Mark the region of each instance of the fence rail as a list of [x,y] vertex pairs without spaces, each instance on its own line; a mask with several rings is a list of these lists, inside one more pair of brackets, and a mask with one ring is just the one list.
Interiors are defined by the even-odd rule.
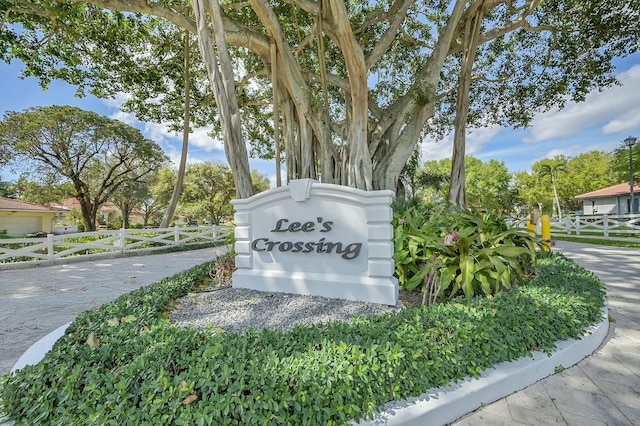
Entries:
[[640,235],[640,214],[628,215],[605,215],[594,216],[577,216],[567,217],[560,219],[551,219],[551,230],[552,234],[555,232],[570,235],[601,235],[607,237],[611,235],[628,236]]
[[59,235],[50,234],[42,238],[0,239],[0,270],[20,267],[53,264],[98,257],[108,257],[123,256],[133,253],[141,254],[171,247],[202,243],[218,243],[224,241],[233,230],[231,226],[199,226],[195,227],[184,227],[141,229],[125,229],[110,231],[98,231]]

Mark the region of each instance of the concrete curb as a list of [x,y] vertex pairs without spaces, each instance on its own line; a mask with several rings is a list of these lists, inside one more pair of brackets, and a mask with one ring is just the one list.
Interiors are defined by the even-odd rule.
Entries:
[[401,401],[394,401],[386,404],[373,420],[357,423],[364,426],[383,425],[423,426],[428,425],[445,425],[453,422],[466,414],[527,387],[546,377],[555,374],[557,368],[563,369],[574,365],[595,352],[605,339],[609,330],[608,311],[605,306],[602,310],[602,321],[588,328],[582,340],[571,339],[557,342],[555,351],[549,356],[541,352],[535,352],[532,357],[522,357],[515,361],[501,363],[483,372],[479,379],[467,378],[457,384],[430,390],[419,397]]
[[11,370],[11,372],[21,369],[28,365],[35,365],[43,359],[46,353],[50,351],[57,340],[65,334],[65,330],[72,324],[70,322],[56,329],[32,345],[18,360]]
[[[531,385],[542,379],[555,373],[557,368],[566,368],[572,366],[593,353],[603,342],[609,331],[608,311],[605,306],[602,310],[602,322],[588,328],[582,340],[571,339],[559,342],[555,351],[549,356],[541,352],[535,352],[532,357],[523,357],[515,361],[501,363],[485,371],[479,379],[468,378],[454,385],[430,390],[419,397],[400,401],[394,401],[386,404],[374,420],[361,422],[357,425],[403,425],[407,426],[442,425],[449,424],[464,415]],[[38,363],[64,333],[70,323],[66,323],[31,346],[20,358],[11,371]],[[0,421],[0,426],[13,424]]]

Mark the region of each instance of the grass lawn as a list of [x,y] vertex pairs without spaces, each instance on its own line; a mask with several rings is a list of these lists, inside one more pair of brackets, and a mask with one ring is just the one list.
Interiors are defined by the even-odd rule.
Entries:
[[459,299],[425,308],[415,307],[373,318],[354,318],[350,323],[338,322],[313,326],[300,326],[287,333],[269,330],[233,334],[214,329],[204,333],[170,326],[166,316],[183,295],[196,291],[212,265],[204,264],[147,287],[142,288],[80,315],[42,362],[0,378],[0,412],[25,424],[49,424],[72,425],[169,424],[180,425],[343,424],[370,416],[387,401],[404,399],[470,376],[475,377],[491,366],[539,351],[552,352],[556,341],[581,337],[587,327],[599,321],[604,300],[603,284],[592,274],[560,255],[539,259],[536,279],[490,298]]
[[584,237],[564,235],[552,235],[552,239],[556,240],[580,243],[589,244],[593,244],[607,246],[630,248],[639,249],[640,247],[640,243],[636,240],[626,240],[622,237],[618,237],[617,239],[608,239],[601,236],[584,236]]

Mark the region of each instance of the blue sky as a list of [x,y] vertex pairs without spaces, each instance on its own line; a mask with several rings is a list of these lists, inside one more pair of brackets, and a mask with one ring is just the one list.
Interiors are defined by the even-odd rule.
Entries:
[[[523,129],[504,128],[497,126],[469,131],[467,138],[467,153],[484,161],[494,159],[505,162],[511,172],[530,171],[533,163],[544,158],[551,158],[557,155],[573,156],[594,150],[611,151],[621,146],[621,141],[630,135],[640,137],[640,53],[616,61],[617,74],[622,86],[615,86],[604,91],[591,93],[585,102],[578,104],[568,103],[564,109],[537,115],[529,128]],[[18,61],[11,64],[0,63],[0,115],[8,111],[21,111],[32,106],[71,105],[124,121],[139,128],[149,138],[159,143],[174,162],[178,165],[181,143],[181,135],[169,134],[162,123],[141,123],[131,115],[122,113],[118,107],[120,100],[103,100],[90,96],[82,98],[74,98],[75,88],[61,82],[53,82],[47,91],[43,91],[35,78],[18,79],[22,66]],[[226,162],[221,143],[207,136],[207,129],[198,129],[191,135],[188,162],[197,162],[211,160]],[[423,146],[423,161],[451,157],[452,136],[440,142],[427,141]],[[251,160],[251,166],[275,181],[275,166],[270,162],[259,160]],[[7,169],[0,171],[0,180],[16,179]]]

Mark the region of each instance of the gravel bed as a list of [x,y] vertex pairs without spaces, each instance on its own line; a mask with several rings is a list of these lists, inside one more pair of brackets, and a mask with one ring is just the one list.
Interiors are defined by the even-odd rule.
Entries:
[[334,321],[349,321],[355,316],[372,316],[400,310],[403,306],[401,301],[395,306],[328,298],[316,296],[302,295],[274,292],[265,292],[254,290],[229,287],[221,289],[203,292],[184,297],[177,302],[178,307],[171,313],[170,322],[180,327],[190,327],[200,331],[206,331],[208,326],[223,329],[227,332],[235,333],[244,331],[254,327],[259,330],[266,328],[290,331],[298,324],[309,325]]

